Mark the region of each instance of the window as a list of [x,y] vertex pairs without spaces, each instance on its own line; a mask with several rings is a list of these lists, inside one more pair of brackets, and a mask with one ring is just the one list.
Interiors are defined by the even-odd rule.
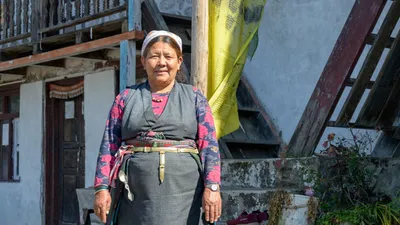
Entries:
[[19,99],[20,99],[19,92],[19,85],[17,86],[10,86],[0,87],[0,141],[1,145],[0,152],[0,181],[10,181],[19,180],[19,143],[18,139],[19,113],[19,106],[20,108]]

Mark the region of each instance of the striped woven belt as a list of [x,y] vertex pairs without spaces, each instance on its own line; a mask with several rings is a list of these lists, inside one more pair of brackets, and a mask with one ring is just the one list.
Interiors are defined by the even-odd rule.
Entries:
[[199,153],[198,149],[192,148],[186,148],[166,147],[136,147],[126,146],[126,150],[129,152],[132,152],[132,154],[136,152],[143,152],[147,153],[154,152],[159,152],[159,158],[160,156],[159,165],[159,178],[161,183],[163,183],[165,174],[165,153],[169,152],[172,153],[192,153],[197,154]]

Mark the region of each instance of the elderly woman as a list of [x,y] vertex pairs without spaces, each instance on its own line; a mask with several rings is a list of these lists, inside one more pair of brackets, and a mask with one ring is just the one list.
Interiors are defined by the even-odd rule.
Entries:
[[[116,98],[110,111],[99,153],[95,181],[95,197],[94,210],[96,214],[102,221],[114,224],[149,225],[164,225],[202,224],[201,213],[201,206],[204,212],[204,219],[212,223],[221,216],[220,177],[220,157],[212,113],[207,101],[201,92],[192,86],[176,82],[175,77],[182,63],[182,40],[176,35],[166,31],[153,31],[148,34],[143,43],[141,53],[141,61],[147,74],[147,81],[124,90]],[[113,190],[113,200],[111,200],[110,190]]]

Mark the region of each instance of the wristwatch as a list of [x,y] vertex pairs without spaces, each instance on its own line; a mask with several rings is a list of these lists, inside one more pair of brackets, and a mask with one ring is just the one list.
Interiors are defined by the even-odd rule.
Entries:
[[214,192],[219,191],[219,185],[217,184],[210,184],[206,185],[206,188],[208,188]]

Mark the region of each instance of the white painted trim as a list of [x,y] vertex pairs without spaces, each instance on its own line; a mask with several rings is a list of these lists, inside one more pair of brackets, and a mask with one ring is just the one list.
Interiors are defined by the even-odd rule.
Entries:
[[116,70],[114,66],[113,68],[112,66],[110,67],[106,67],[92,71],[81,72],[68,75],[54,77],[52,78],[45,79],[45,82],[51,82],[65,79],[79,77],[84,76],[90,74],[99,73],[105,71],[112,70]]
[[5,83],[1,83],[0,86],[0,87],[3,86],[11,85],[12,84],[23,83],[27,80],[24,79],[22,80],[14,81]]

